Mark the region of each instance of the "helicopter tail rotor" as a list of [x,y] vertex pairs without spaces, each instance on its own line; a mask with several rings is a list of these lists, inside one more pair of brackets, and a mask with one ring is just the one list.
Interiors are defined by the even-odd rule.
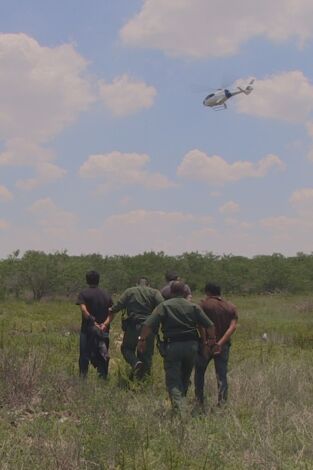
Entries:
[[239,92],[241,92],[245,94],[245,95],[249,95],[254,89],[253,86],[252,86],[255,80],[254,78],[252,79],[251,79],[247,86],[244,88],[243,88],[239,86],[236,87],[241,91]]
[[245,95],[249,95],[254,89],[252,85],[250,84],[254,82],[254,80],[251,80],[251,81],[247,87],[245,88],[239,87],[239,86],[237,87],[240,91],[241,92],[245,94]]
[[255,80],[254,78],[252,79],[251,79],[247,87],[245,88],[244,92],[246,95],[250,94],[253,90],[254,89],[253,86],[252,86]]
[[244,91],[245,94],[248,95],[253,91],[253,87],[250,85],[248,85]]

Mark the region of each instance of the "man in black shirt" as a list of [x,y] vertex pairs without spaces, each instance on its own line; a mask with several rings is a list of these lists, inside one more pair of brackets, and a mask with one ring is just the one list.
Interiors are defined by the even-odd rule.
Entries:
[[86,377],[88,372],[89,362],[91,362],[97,370],[100,377],[106,378],[108,373],[109,357],[108,351],[109,347],[109,326],[111,319],[111,314],[108,309],[112,306],[112,298],[106,291],[98,287],[100,278],[99,272],[94,271],[90,271],[86,273],[86,281],[89,286],[79,293],[76,304],[79,305],[82,313],[82,319],[80,337],[80,346],[79,369],[81,377]]

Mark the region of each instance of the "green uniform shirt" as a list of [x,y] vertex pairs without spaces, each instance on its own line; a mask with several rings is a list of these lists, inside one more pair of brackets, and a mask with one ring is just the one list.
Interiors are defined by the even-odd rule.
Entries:
[[165,339],[169,339],[180,336],[192,336],[197,337],[197,325],[200,325],[206,328],[213,326],[212,321],[207,317],[199,306],[188,301],[182,297],[176,297],[165,301],[157,307],[145,322],[144,324],[149,327],[155,332],[159,329],[160,323],[162,326],[162,331]]
[[116,304],[112,308],[112,312],[116,313],[123,309],[127,309],[127,316],[130,316],[136,320],[141,321],[145,320],[151,313],[164,299],[158,290],[152,288],[147,286],[137,286],[126,289]]

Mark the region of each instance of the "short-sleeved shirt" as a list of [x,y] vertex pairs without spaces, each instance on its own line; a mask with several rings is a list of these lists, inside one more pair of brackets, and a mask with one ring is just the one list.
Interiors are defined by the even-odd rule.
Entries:
[[122,310],[126,309],[127,313],[127,316],[131,316],[135,321],[141,322],[146,320],[147,316],[151,314],[155,307],[165,300],[162,296],[159,291],[148,286],[137,286],[126,289],[116,304],[112,308],[112,312],[116,313]]
[[[170,281],[169,283],[164,286],[161,290],[161,293],[165,300],[172,298],[171,290],[171,286],[174,281]],[[190,287],[186,284],[185,285],[185,298],[192,295]]]
[[184,297],[176,297],[167,300],[158,306],[144,323],[146,325],[156,332],[161,324],[163,333],[165,339],[175,339],[175,337],[198,338],[197,326],[202,326],[206,328],[213,326],[212,321],[207,317],[199,306],[186,300]]
[[[108,315],[109,309],[113,303],[110,294],[104,290],[98,287],[88,287],[79,293],[76,303],[76,305],[80,305],[84,304],[89,312],[95,319],[96,323],[103,323],[106,319]],[[90,322],[82,315],[81,331],[85,332],[88,330],[88,326]]]
[[238,315],[236,307],[231,303],[218,296],[208,296],[199,303],[204,312],[210,320],[214,323],[216,332],[216,336],[217,340],[223,337],[225,333],[229,327],[232,320],[238,320]]

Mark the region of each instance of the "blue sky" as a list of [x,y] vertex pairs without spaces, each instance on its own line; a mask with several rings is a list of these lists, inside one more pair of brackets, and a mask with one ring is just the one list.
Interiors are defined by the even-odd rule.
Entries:
[[[187,251],[242,254],[248,256],[277,252],[288,255],[312,251],[313,207],[313,82],[311,60],[313,49],[313,6],[309,0],[276,0],[274,7],[269,0],[235,0],[230,12],[226,0],[164,0],[64,1],[61,7],[55,2],[1,0],[0,57],[0,256],[4,257],[16,249],[67,250],[71,253],[133,254],[149,250],[178,254]],[[256,78],[253,94],[231,98],[227,111],[217,112],[202,105],[203,97],[214,88],[247,84],[251,76]]]

